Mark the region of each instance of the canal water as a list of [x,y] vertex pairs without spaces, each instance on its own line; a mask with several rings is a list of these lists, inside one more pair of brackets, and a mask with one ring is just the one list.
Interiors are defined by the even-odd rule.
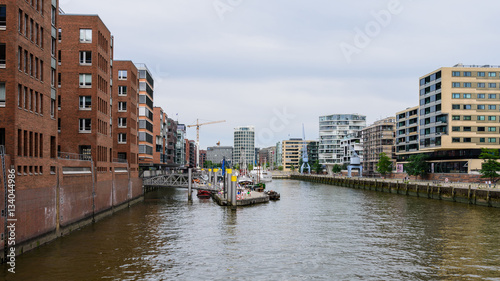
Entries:
[[496,209],[442,201],[296,181],[276,180],[267,186],[281,193],[281,201],[239,208],[235,211],[217,205],[210,200],[194,198],[192,203],[187,203],[187,190],[170,188],[148,194],[144,202],[18,257],[15,274],[7,273],[7,265],[2,265],[1,280],[402,280],[500,280],[500,209]]

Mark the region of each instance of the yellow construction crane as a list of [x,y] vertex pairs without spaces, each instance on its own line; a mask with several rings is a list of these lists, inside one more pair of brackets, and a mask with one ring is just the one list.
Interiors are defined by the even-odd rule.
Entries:
[[[216,121],[207,122],[203,123],[199,123],[199,121],[197,118],[196,124],[186,126],[189,127],[196,127],[197,133],[196,143],[197,147],[197,152],[196,154],[197,160],[198,163],[199,161],[199,132],[200,126],[205,125],[211,124],[220,123],[226,122],[226,120]],[[199,162],[198,164],[197,166],[199,167]]]

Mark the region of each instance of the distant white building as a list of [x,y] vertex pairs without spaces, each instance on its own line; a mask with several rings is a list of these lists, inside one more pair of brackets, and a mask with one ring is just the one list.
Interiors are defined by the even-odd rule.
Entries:
[[344,150],[341,145],[341,141],[347,137],[361,130],[366,127],[366,116],[357,114],[335,114],[333,115],[319,116],[319,135],[320,139],[319,146],[319,163],[323,165],[331,164],[332,165],[336,164],[341,165],[344,163]]
[[252,126],[242,126],[234,129],[234,138],[233,161],[233,165],[240,164],[240,168],[245,168],[241,165],[255,164],[255,128]]

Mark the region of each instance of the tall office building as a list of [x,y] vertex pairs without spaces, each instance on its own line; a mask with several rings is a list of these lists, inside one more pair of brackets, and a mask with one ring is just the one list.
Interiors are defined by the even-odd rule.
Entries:
[[[281,155],[282,159],[281,161],[284,171],[289,171],[293,170],[298,171],[300,170],[300,164],[302,157],[302,150],[304,145],[306,145],[306,149],[309,144],[313,142],[309,140],[305,141],[299,138],[296,139],[292,138],[292,139],[283,141],[281,146],[282,150]],[[312,166],[313,162],[308,161],[309,165]]]
[[154,81],[151,73],[145,64],[136,64],[139,75],[139,98],[138,131],[139,139],[138,143],[139,147],[139,165],[147,169],[148,167],[153,166],[154,161],[153,156],[153,152],[157,148],[153,144],[153,120]]
[[175,148],[176,157],[175,158],[175,163],[180,167],[184,167],[186,163],[186,151],[185,142],[186,128],[185,124],[178,124],[177,127],[177,142]]
[[395,141],[396,117],[389,117],[376,121],[375,123],[367,127],[362,130],[363,144],[363,159],[362,164],[364,173],[371,174],[376,173],[377,165],[379,161],[381,153],[385,153],[392,161],[395,165]]
[[478,158],[482,148],[499,149],[500,91],[500,66],[483,65],[483,66],[457,64],[453,67],[443,67],[420,77],[419,134],[419,147],[420,153],[427,153],[431,166],[431,172],[440,173],[468,173],[477,172],[481,167],[482,160]]
[[341,141],[347,136],[361,130],[366,127],[366,116],[357,114],[335,114],[333,115],[319,116],[319,134],[320,138],[319,149],[319,161],[321,165],[332,164],[332,165],[337,164],[342,165],[343,163],[344,152],[341,146]]
[[[410,155],[418,153],[419,147],[419,115],[418,117],[419,106],[414,106],[416,107],[407,108],[403,110],[396,113],[396,150],[397,162],[402,162],[407,160]],[[403,163],[396,163],[396,171],[400,173],[404,172]]]
[[255,165],[255,128],[252,126],[242,126],[234,129],[234,139],[233,162],[234,165],[239,164],[241,169],[249,164]]

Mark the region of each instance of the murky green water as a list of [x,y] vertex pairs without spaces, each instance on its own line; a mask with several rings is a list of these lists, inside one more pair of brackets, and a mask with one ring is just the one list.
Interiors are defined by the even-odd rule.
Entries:
[[231,210],[217,205],[210,200],[194,199],[191,205],[187,201],[187,189],[168,189],[149,194],[144,202],[17,258],[16,274],[7,273],[6,266],[2,266],[2,278],[9,280],[500,280],[500,209],[473,206],[412,197],[295,181],[274,181],[267,186],[281,193],[282,201]]

